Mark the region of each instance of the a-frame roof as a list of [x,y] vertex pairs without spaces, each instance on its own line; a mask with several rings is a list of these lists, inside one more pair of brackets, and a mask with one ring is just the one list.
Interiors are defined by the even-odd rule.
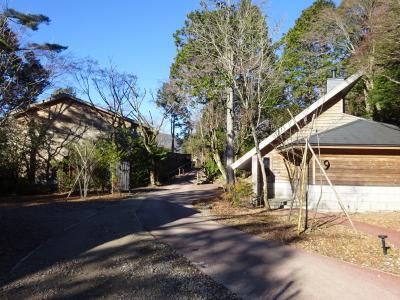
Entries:
[[[344,80],[334,88],[296,116],[281,127],[265,139],[261,141],[259,145],[261,152],[265,155],[265,151],[268,147],[290,131],[291,130],[296,127],[296,123],[300,123],[305,120],[312,120],[308,117],[325,105],[330,105],[337,102],[341,100],[357,82],[363,74],[363,72],[359,71],[348,78]],[[256,155],[256,150],[255,147],[249,151],[233,163],[232,166],[233,169],[243,169],[249,166],[251,161],[252,156]]]

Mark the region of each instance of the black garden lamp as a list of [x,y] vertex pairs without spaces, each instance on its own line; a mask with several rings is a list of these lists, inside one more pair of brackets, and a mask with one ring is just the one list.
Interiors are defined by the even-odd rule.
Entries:
[[378,236],[381,240],[383,252],[384,255],[387,255],[387,251],[388,247],[386,247],[385,239],[387,238],[387,235],[378,235]]

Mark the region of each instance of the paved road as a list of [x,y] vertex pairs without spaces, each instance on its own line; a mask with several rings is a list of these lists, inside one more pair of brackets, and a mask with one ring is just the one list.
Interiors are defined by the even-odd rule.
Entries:
[[384,273],[361,268],[347,263],[292,248],[279,246],[256,237],[225,226],[198,214],[190,205],[191,201],[206,194],[213,193],[213,186],[195,186],[187,184],[148,198],[138,210],[138,216],[144,226],[160,239],[169,244],[201,268],[204,272],[223,284],[236,294],[246,299],[400,299],[400,277]]
[[[100,210],[97,214],[47,241],[0,283],[3,287],[0,291],[0,298],[17,299],[68,298],[117,298],[156,299],[165,298],[178,299],[231,298],[230,294],[221,286],[195,272],[185,261],[163,248],[162,243],[147,243],[152,237],[142,229],[147,229],[161,241],[168,244],[185,256],[205,273],[243,298],[250,299],[400,299],[400,277],[364,269],[331,259],[286,247],[278,246],[261,239],[225,226],[200,215],[190,204],[194,199],[210,197],[216,194],[215,186],[209,185],[196,186],[183,182],[145,195],[141,201],[125,200]],[[156,255],[147,256],[155,251]]]
[[8,275],[0,274],[0,299],[122,299],[237,299],[223,286],[202,273],[185,258],[177,253],[169,246],[154,239],[140,224],[135,213],[138,206],[141,202],[137,199],[130,199],[118,202],[108,203],[103,203],[102,208],[90,216],[83,214],[78,222],[68,227],[62,232],[58,232],[35,250]]

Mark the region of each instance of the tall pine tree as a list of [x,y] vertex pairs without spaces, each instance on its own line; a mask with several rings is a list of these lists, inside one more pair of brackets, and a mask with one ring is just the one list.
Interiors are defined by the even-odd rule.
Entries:
[[[21,44],[15,28],[19,26],[33,30],[37,30],[41,23],[49,23],[49,18],[42,15],[27,14],[21,13],[12,9],[8,9],[0,13],[0,118],[3,123],[11,110],[18,108],[22,109],[36,100],[37,96],[41,94],[45,88],[49,85],[49,80],[50,72],[41,63],[37,55],[38,52],[59,52],[67,48],[56,44],[45,43],[41,44],[33,43]],[[10,26],[11,21],[15,26]]]

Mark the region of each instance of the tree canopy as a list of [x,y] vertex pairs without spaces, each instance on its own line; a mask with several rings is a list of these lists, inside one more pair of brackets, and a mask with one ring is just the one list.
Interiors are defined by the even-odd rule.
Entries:
[[36,31],[41,23],[48,24],[51,20],[44,15],[26,14],[17,11],[13,9],[7,9],[0,13],[0,113],[0,117],[4,120],[11,110],[18,108],[24,108],[35,100],[44,90],[50,83],[51,71],[44,67],[37,54],[45,52],[59,52],[67,48],[57,44],[46,43],[42,44],[32,43],[28,43],[22,46],[17,33],[18,26],[23,27]]

